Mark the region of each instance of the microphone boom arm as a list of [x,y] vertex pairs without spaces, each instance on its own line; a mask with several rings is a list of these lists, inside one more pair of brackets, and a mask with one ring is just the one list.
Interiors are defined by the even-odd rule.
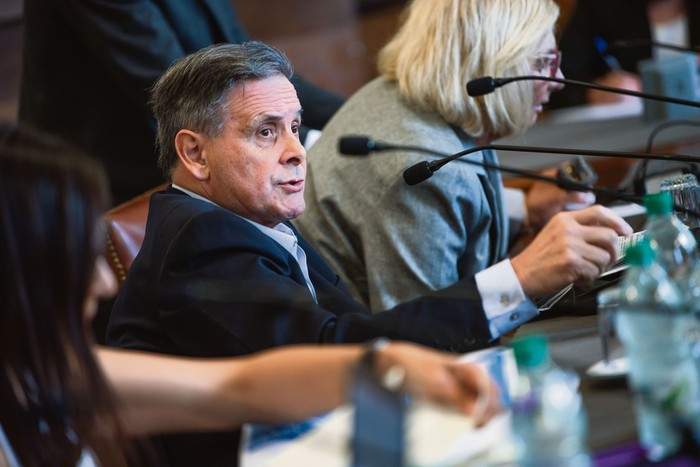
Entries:
[[[487,145],[474,147],[439,160],[428,162],[428,167],[433,173],[446,164],[465,155],[486,149],[521,152],[523,147],[516,146],[495,144],[489,144]],[[678,161],[692,163],[700,163],[700,157],[684,155],[670,155],[626,152],[614,152],[614,157],[638,159],[648,159],[666,161]],[[534,147],[528,146],[528,152],[539,153],[593,156],[595,157],[610,157],[611,153],[607,151],[586,149]]]
[[700,102],[698,102],[666,96],[658,96],[629,90],[590,83],[581,81],[534,75],[522,76],[504,78],[492,78],[494,89],[512,82],[526,80],[536,80],[554,82],[569,85],[575,85],[603,91],[628,95],[641,98],[695,107],[700,107]]
[[[463,162],[473,165],[514,174],[519,176],[549,183],[553,183],[565,190],[573,191],[592,192],[598,195],[604,195],[631,202],[637,203],[641,203],[641,197],[637,196],[623,194],[602,188],[597,188],[567,180],[558,179],[538,174],[533,172],[500,165],[489,164],[485,162],[464,159]],[[414,166],[423,166],[422,169],[426,169],[433,173],[452,160],[462,157],[469,154],[487,149],[501,150],[514,150],[512,146],[502,145],[487,145],[470,148],[463,151],[437,161],[425,161]],[[561,154],[559,153],[579,155],[573,148],[570,152],[554,151],[550,150],[545,152]],[[533,150],[546,149],[544,148],[532,147]],[[600,151],[602,156],[604,152]]]

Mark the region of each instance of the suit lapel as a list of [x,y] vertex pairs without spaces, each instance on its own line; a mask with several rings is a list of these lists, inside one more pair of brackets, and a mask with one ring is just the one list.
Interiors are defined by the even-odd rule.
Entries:
[[[508,238],[507,225],[501,190],[502,180],[499,171],[494,169],[480,169],[474,165],[474,168],[480,181],[488,203],[491,215],[491,224],[489,230],[490,245],[489,254],[489,264],[492,265],[504,258],[507,252],[507,246]],[[452,128],[460,140],[464,149],[475,146],[475,141],[460,128],[452,125]],[[498,163],[494,153],[490,150],[481,151],[483,162],[497,167]]]
[[[486,175],[480,176],[492,213],[492,224],[490,229],[491,247],[491,251],[490,264],[494,264],[506,256],[507,248],[508,233],[506,231],[506,221],[504,213],[504,208],[501,189],[499,189],[502,184],[501,176],[499,171],[494,169],[486,169]],[[491,150],[483,150],[484,162],[490,165],[498,165],[495,155]]]

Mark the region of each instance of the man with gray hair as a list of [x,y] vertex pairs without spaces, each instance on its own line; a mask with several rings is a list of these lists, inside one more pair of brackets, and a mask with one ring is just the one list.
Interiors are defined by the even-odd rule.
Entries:
[[[462,352],[490,345],[495,339],[538,313],[527,296],[512,296],[509,308],[495,316],[485,311],[473,278],[464,279],[453,285],[375,315],[351,297],[338,278],[288,222],[303,212],[306,153],[298,138],[303,111],[290,80],[292,69],[284,54],[258,41],[237,45],[217,45],[206,48],[174,63],[153,88],[152,105],[158,124],[159,163],[173,185],[152,196],[144,242],[119,293],[110,318],[107,339],[109,345],[198,357],[241,356],[275,346],[299,343],[333,343],[366,341],[381,336],[412,341],[444,350]],[[166,454],[171,465],[233,465],[238,447],[231,433],[166,437]],[[622,228],[611,219],[611,229]]]

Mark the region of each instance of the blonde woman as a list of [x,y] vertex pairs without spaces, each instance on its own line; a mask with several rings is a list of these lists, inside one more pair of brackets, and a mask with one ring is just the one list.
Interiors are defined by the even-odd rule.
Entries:
[[[520,134],[534,123],[558,83],[522,81],[475,100],[467,95],[465,84],[471,79],[483,76],[511,76],[537,74],[561,77],[559,53],[553,32],[559,11],[553,0],[413,0],[406,9],[400,29],[379,54],[379,77],[358,91],[327,124],[319,141],[309,150],[308,161],[306,211],[294,224],[344,279],[355,297],[379,311],[474,275],[489,319],[494,339],[536,315],[536,310],[524,314],[518,306],[533,297],[549,294],[572,282],[585,283],[599,275],[615,257],[616,235],[632,232],[624,221],[600,205],[573,212],[559,213],[568,203],[591,203],[587,194],[562,191],[553,186],[537,183],[525,196],[505,197],[500,174],[457,160],[424,183],[410,188],[400,177],[404,169],[431,156],[417,152],[390,151],[360,159],[340,155],[336,147],[339,136],[359,133],[378,140],[404,145],[419,146],[450,154],[506,136]],[[522,253],[508,260],[510,244],[523,229],[540,232]],[[498,163],[493,151],[484,151],[463,158]]]

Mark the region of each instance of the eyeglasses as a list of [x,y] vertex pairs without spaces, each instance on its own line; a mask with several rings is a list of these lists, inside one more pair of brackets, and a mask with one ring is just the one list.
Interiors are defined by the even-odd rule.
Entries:
[[556,77],[562,60],[562,53],[560,50],[556,50],[555,52],[544,54],[536,58],[533,64],[534,70],[538,73],[543,74],[548,70],[550,77]]

